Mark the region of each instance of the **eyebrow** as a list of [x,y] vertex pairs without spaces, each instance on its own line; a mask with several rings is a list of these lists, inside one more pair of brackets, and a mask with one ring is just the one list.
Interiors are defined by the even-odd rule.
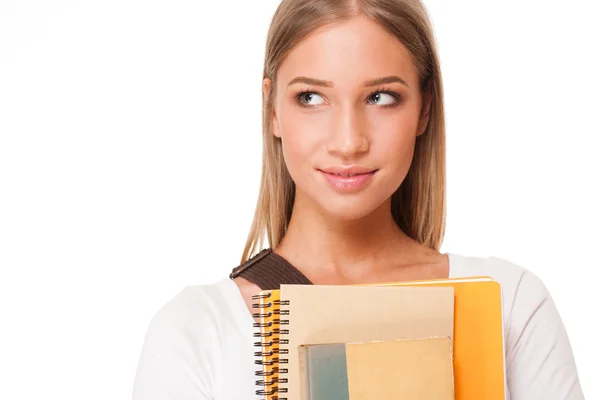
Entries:
[[[298,83],[303,83],[316,86],[319,86],[332,88],[334,85],[332,81],[329,81],[306,77],[301,76],[293,79],[288,85],[289,86]],[[410,87],[404,80],[397,76],[388,76],[364,82],[364,86],[367,87],[396,82],[405,85],[406,87]]]

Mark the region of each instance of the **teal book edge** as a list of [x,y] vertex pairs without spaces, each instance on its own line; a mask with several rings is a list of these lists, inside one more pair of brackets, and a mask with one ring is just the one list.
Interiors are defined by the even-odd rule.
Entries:
[[349,400],[349,394],[347,369],[346,348],[344,343],[338,344],[331,344],[300,346],[299,353],[301,365],[300,372],[302,378],[303,396],[303,400]]

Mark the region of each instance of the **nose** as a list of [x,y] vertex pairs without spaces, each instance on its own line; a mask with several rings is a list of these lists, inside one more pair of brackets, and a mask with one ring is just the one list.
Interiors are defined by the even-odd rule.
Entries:
[[363,117],[360,111],[356,110],[351,106],[337,109],[334,113],[331,129],[331,133],[327,144],[327,148],[330,153],[344,159],[352,158],[368,151],[369,147],[369,141],[366,133],[364,129]]

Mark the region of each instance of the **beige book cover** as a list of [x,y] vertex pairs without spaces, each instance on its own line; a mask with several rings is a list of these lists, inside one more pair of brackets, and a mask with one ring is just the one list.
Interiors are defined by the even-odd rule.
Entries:
[[363,286],[303,285],[282,285],[280,295],[282,310],[286,309],[288,324],[281,327],[289,332],[285,337],[287,344],[280,347],[289,352],[285,379],[279,385],[288,400],[301,400],[300,375],[299,346],[306,344],[317,344],[400,340],[439,337],[453,338],[454,318],[454,287],[430,287],[392,286],[377,287]]

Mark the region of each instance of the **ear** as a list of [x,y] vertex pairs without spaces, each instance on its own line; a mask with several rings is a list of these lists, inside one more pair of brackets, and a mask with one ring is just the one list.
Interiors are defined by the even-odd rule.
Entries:
[[422,135],[426,130],[430,119],[430,115],[431,105],[433,95],[432,90],[431,79],[426,87],[427,88],[423,91],[422,100],[422,108],[417,131],[417,136]]
[[[275,99],[273,99],[272,104],[273,104],[271,125],[272,123],[272,132],[274,136],[280,138],[281,136],[278,122],[275,110]],[[271,89],[273,83],[270,78],[263,78],[263,97],[266,101],[270,95]]]

